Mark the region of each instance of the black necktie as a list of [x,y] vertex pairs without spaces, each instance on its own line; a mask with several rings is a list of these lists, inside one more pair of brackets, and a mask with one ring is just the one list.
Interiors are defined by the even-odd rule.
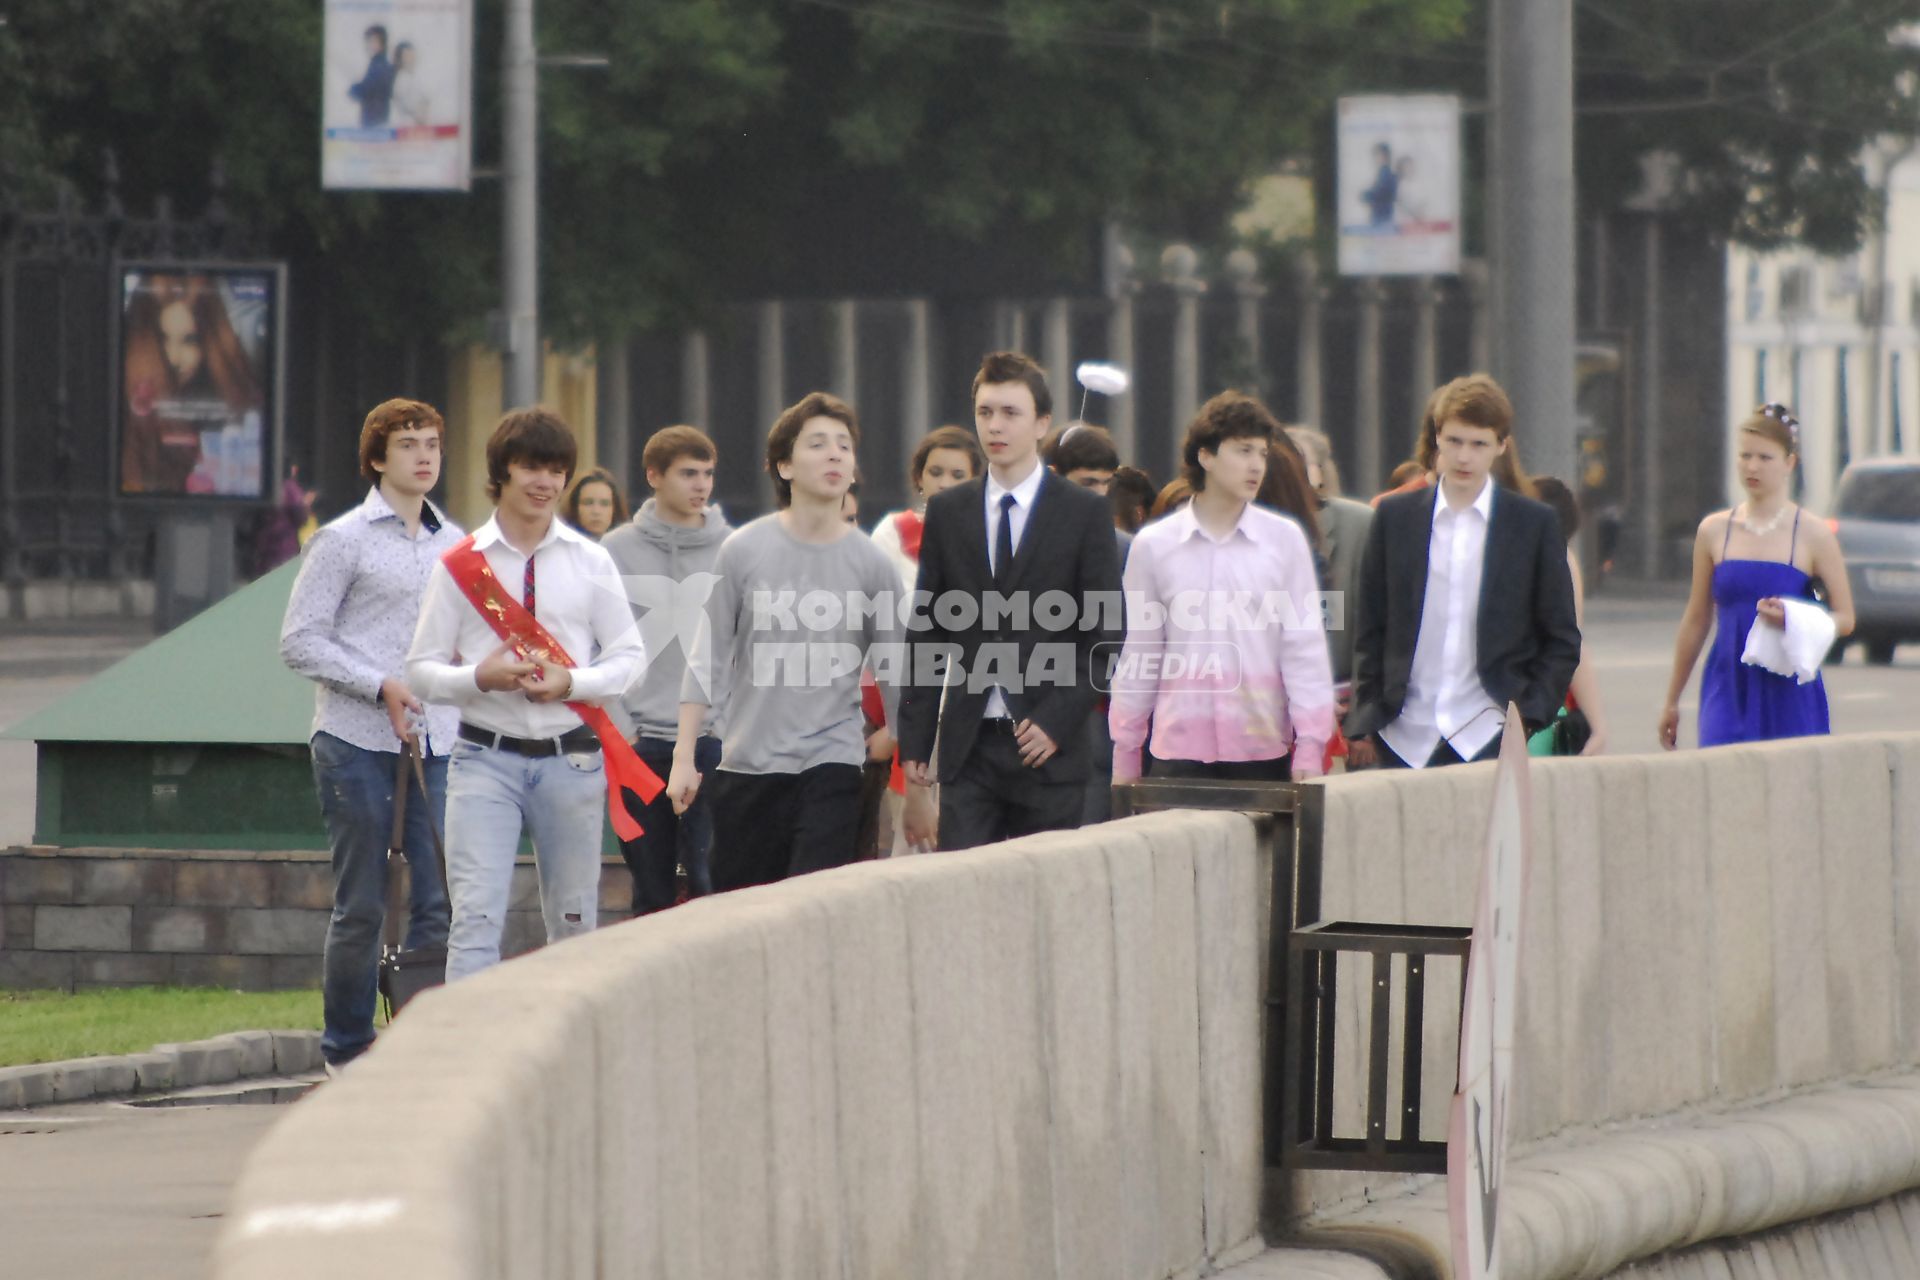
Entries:
[[1014,553],[1011,514],[1017,499],[1010,493],[1002,496],[999,502],[999,517],[996,535],[993,578],[996,588],[1004,584],[1010,575]]

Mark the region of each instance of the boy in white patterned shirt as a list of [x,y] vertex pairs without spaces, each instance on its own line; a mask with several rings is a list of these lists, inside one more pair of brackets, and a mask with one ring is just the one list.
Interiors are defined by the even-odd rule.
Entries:
[[404,844],[410,868],[411,900],[407,947],[443,947],[449,922],[448,897],[428,824],[439,824],[444,807],[447,761],[458,718],[450,709],[425,710],[404,679],[403,666],[431,569],[463,533],[425,498],[440,476],[445,423],[431,405],[394,398],[376,407],[364,420],[359,449],[362,474],[374,485],[363,503],[321,528],[307,544],[283,623],[280,652],[288,667],[316,682],[316,712],[309,750],[332,856],[334,903],[324,949],[322,1052],[329,1069],[342,1066],[371,1046],[396,771],[404,738],[414,734],[422,754],[426,796],[415,790],[407,807]]

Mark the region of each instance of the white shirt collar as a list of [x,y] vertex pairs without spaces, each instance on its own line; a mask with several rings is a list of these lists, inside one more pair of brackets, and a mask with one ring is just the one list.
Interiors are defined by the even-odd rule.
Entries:
[[[589,541],[586,536],[573,528],[556,513],[550,523],[547,533],[535,548],[536,552],[558,541],[569,541],[575,543],[585,543]],[[473,535],[475,547],[483,551],[496,542],[504,542],[504,536],[499,526],[496,512]]]
[[[378,484],[371,486],[368,495],[359,508],[362,517],[370,523],[385,519],[399,519]],[[446,521],[444,516],[428,499],[422,498],[423,525],[435,532]]]
[[1011,489],[1004,488],[989,470],[985,494],[989,509],[996,508],[1002,495],[1011,493],[1019,507],[1026,510],[1031,508],[1043,480],[1046,467],[1045,462],[1036,458],[1034,467],[1027,477],[1019,482]]
[[1176,541],[1184,541],[1196,535],[1218,545],[1223,545],[1239,534],[1250,541],[1257,541],[1255,504],[1247,503],[1233,529],[1223,538],[1214,538],[1200,523],[1193,509],[1193,504],[1189,502],[1167,517],[1173,524]]
[[[1489,474],[1485,479],[1481,490],[1469,507],[1457,513],[1464,514],[1466,510],[1477,511],[1484,521],[1490,522],[1494,493],[1496,485],[1493,475]],[[1443,514],[1455,511],[1447,502],[1442,485],[1444,481],[1434,484],[1434,512],[1433,519],[1436,523]]]

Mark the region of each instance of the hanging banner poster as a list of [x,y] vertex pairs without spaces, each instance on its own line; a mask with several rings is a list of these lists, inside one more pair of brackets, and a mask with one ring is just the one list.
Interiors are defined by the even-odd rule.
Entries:
[[1517,709],[1510,704],[1497,765],[1466,976],[1459,1049],[1458,1088],[1452,1103],[1448,1144],[1448,1201],[1455,1280],[1496,1280],[1500,1273],[1498,1220],[1508,1141],[1523,910],[1531,848],[1531,809],[1526,738]]
[[117,469],[119,490],[125,496],[263,499],[276,464],[280,416],[280,371],[283,367],[285,267],[273,264],[122,264],[118,311]]
[[1339,98],[1337,120],[1337,214],[1339,230],[1339,271],[1345,275],[1442,275],[1458,273],[1461,259],[1460,102],[1447,95],[1377,96]]
[[328,189],[467,190],[471,184],[472,100],[472,0],[326,0],[322,86],[322,185]]

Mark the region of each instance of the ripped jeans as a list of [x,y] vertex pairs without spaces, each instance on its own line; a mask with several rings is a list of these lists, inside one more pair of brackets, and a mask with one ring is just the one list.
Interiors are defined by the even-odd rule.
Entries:
[[445,838],[452,909],[447,968],[449,982],[498,963],[515,863],[523,826],[534,846],[547,939],[550,943],[591,931],[596,925],[606,794],[603,756],[598,751],[545,757],[530,757],[461,740],[455,744],[448,767]]

